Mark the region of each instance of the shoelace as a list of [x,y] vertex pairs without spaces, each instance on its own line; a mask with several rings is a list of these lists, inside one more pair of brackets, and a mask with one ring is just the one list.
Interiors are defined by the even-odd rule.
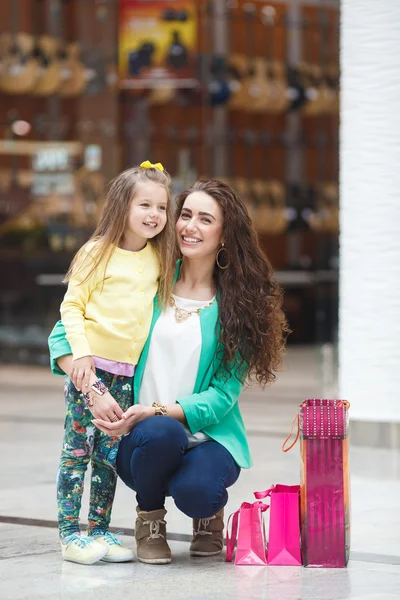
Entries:
[[73,534],[68,541],[68,545],[71,543],[76,543],[80,548],[84,548],[89,545],[93,542],[93,538],[86,536],[82,536],[78,534]]
[[[105,541],[111,546],[114,545],[122,545],[122,541],[117,538],[116,538],[115,534],[112,533],[108,531],[104,534]],[[116,532],[120,535],[123,535],[123,532]]]
[[[213,517],[203,519],[199,519],[198,527],[197,531],[193,529],[193,532],[194,536],[199,535],[212,535],[212,532],[208,531],[207,530],[208,527],[210,523],[210,521],[216,518],[215,514]],[[201,528],[203,525],[203,531]]]
[[148,539],[156,539],[161,537],[165,538],[165,536],[164,535],[160,533],[160,525],[163,524],[165,525],[167,523],[162,519],[157,519],[159,520],[154,520],[150,521],[144,520],[143,523],[145,525],[149,525],[150,533]]

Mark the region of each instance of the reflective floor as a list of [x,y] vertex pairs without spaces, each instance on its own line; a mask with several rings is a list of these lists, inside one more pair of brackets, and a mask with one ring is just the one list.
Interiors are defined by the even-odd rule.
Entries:
[[[366,447],[352,448],[352,554],[348,569],[334,570],[273,567],[236,567],[225,563],[222,557],[203,559],[190,558],[188,552],[192,522],[168,502],[167,524],[174,560],[169,566],[149,566],[136,562],[116,565],[100,563],[90,567],[61,562],[56,528],[55,479],[62,437],[63,417],[62,379],[53,377],[46,370],[34,368],[0,367],[0,599],[5,600],[75,598],[118,600],[124,598],[251,599],[304,600],[309,599],[400,600],[400,452],[374,449]],[[243,471],[237,484],[231,489],[226,514],[233,512],[243,500],[252,501],[252,492],[277,483],[297,484],[299,477],[299,447],[286,454],[281,453],[281,445],[288,432],[299,403],[305,398],[321,396],[319,361],[317,352],[309,349],[296,349],[289,352],[284,373],[280,374],[278,382],[265,391],[250,389],[243,394],[241,402],[252,448],[255,466],[250,470]],[[126,531],[126,543],[135,546],[131,535],[134,522],[135,496],[119,482],[111,525]],[[87,497],[85,493],[82,522],[87,511]]]

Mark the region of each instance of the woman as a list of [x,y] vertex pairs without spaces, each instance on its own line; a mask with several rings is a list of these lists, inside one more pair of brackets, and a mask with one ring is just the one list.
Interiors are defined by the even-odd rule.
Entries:
[[[118,451],[117,470],[123,481],[136,492],[138,501],[136,526],[137,554],[140,561],[155,564],[170,563],[171,554],[166,538],[164,500],[170,494],[180,510],[194,519],[194,535],[190,549],[192,556],[208,556],[220,553],[223,546],[223,509],[228,499],[227,488],[235,483],[242,468],[250,468],[251,461],[245,429],[238,404],[239,395],[246,378],[264,385],[275,380],[274,371],[279,368],[287,329],[282,309],[282,297],[269,263],[261,251],[245,206],[233,190],[221,181],[199,181],[177,198],[176,232],[182,261],[178,261],[174,286],[169,305],[162,313],[156,304],[149,336],[136,370],[134,380],[134,403],[118,422],[94,418],[93,423],[106,435],[124,435]],[[62,325],[58,324],[49,338],[53,371],[71,373],[72,361]],[[97,418],[95,401],[91,412]]]

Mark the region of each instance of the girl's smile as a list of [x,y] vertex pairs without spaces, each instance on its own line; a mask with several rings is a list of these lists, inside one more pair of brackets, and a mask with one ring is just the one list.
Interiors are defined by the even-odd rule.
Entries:
[[145,183],[141,183],[136,194],[132,200],[125,231],[125,238],[140,238],[145,240],[151,239],[161,232],[165,226],[167,218],[166,214],[168,199],[166,190],[157,183],[149,181]]

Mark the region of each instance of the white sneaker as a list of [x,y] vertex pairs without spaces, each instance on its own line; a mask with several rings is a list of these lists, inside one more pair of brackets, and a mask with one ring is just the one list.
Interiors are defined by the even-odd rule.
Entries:
[[80,564],[91,565],[97,562],[103,558],[107,552],[107,548],[90,537],[74,534],[66,539],[64,544],[62,540],[61,542],[62,556],[64,560]]
[[134,555],[132,550],[124,546],[121,541],[113,534],[109,532],[105,532],[107,534],[99,536],[94,536],[96,543],[102,545],[106,550],[106,554],[101,559],[102,561],[111,562],[126,562],[134,560]]

